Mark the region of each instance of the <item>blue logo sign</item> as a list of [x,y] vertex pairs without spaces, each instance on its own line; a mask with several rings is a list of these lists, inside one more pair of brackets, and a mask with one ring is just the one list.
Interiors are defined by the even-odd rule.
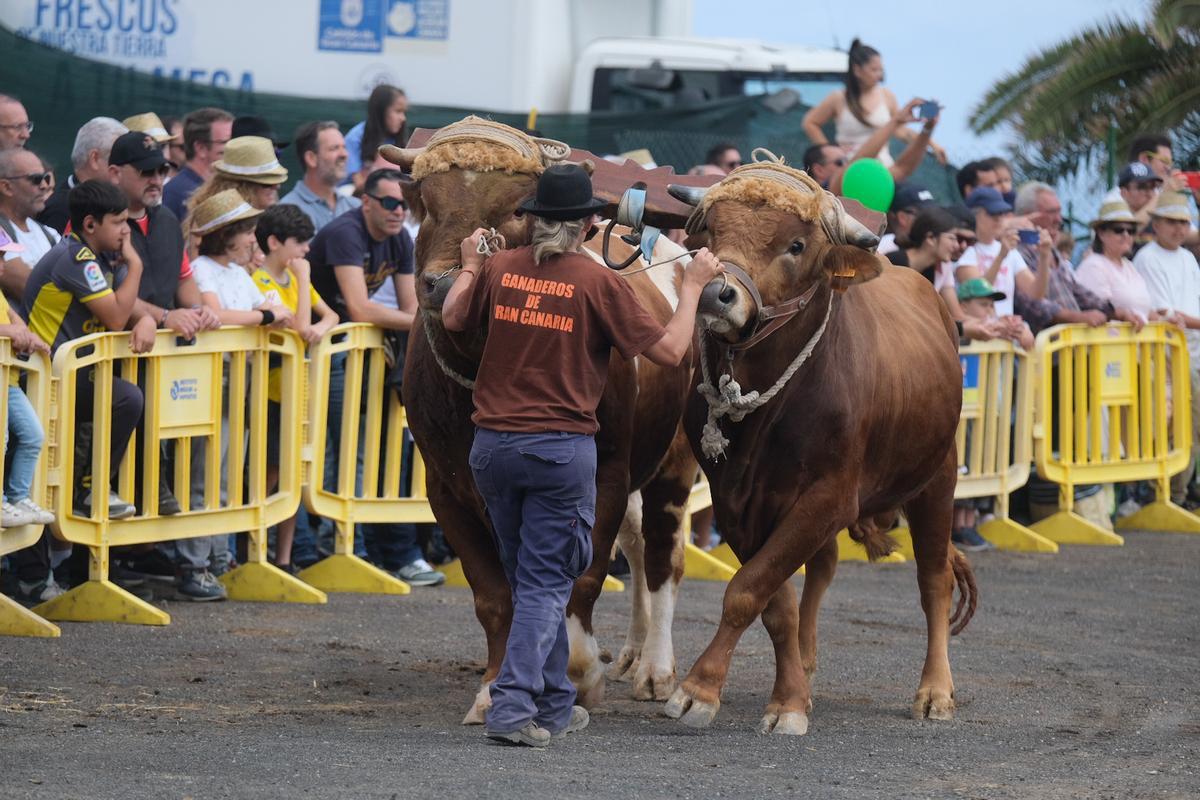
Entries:
[[1112,361],[1105,364],[1105,376],[1108,378],[1120,378],[1122,373],[1120,361]]
[[383,47],[384,19],[383,0],[320,0],[318,31],[318,50],[361,52],[381,52]]
[[198,400],[198,379],[192,378],[187,379],[178,379],[172,381],[169,392],[171,399],[175,401],[188,400]]
[[419,39],[447,39],[449,26],[449,0],[389,0],[390,5],[387,20],[387,33],[388,37]]

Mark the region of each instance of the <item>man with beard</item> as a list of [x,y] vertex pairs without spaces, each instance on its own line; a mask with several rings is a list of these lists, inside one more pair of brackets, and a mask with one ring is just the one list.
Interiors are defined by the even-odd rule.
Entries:
[[37,155],[27,149],[15,148],[0,151],[0,228],[6,232],[11,240],[23,245],[24,251],[4,253],[5,267],[0,283],[13,302],[19,304],[24,291],[24,285],[32,269],[60,238],[57,232],[37,222],[34,218],[44,210],[46,197],[44,190],[49,181],[49,176]]
[[289,193],[280,199],[280,203],[296,205],[308,215],[318,233],[335,218],[359,207],[361,203],[358,199],[339,194],[335,189],[346,176],[348,153],[337,123],[332,121],[306,123],[297,130],[295,138],[296,155],[305,168],[304,176]]

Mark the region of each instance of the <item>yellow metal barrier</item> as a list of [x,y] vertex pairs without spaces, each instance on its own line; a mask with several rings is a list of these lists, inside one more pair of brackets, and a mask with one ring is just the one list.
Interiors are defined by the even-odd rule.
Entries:
[[[266,529],[294,514],[300,499],[300,446],[303,345],[294,332],[232,327],[202,334],[191,344],[177,341],[171,332],[159,332],[152,353],[132,354],[127,333],[95,334],[64,344],[55,355],[52,368],[58,384],[57,431],[49,480],[62,539],[89,547],[90,580],[35,609],[52,620],[105,621],[160,625],[169,623],[169,615],[109,581],[109,553],[113,546],[151,543],[247,531],[250,539],[248,562],[222,578],[232,599],[324,603],[325,595],[266,562]],[[86,515],[73,508],[78,383],[90,379],[95,385],[92,418],[99,424],[111,419],[114,380],[117,376],[144,388],[143,431],[134,433],[117,475],[117,491],[124,498],[132,501],[137,487],[136,454],[141,450],[141,512],[126,520],[108,518],[111,425],[93,425],[91,476],[93,503]],[[266,486],[267,390],[269,362],[278,361],[282,385],[279,485],[269,494]],[[173,487],[185,513],[164,518],[158,515],[161,442],[175,442]],[[191,508],[193,443],[204,443],[202,506]],[[222,459],[222,434],[228,442],[227,456]]]
[[1121,528],[1200,532],[1200,519],[1170,502],[1169,476],[1184,470],[1189,463],[1192,427],[1188,351],[1183,333],[1174,327],[1156,322],[1135,333],[1130,325],[1116,324],[1094,329],[1079,325],[1059,326],[1042,332],[1037,338],[1041,370],[1034,435],[1039,476],[1060,485],[1060,505],[1064,510],[1032,526],[1040,533],[1059,543],[1122,544],[1123,538],[1089,522],[1073,511],[1074,485],[1149,480],[1156,484],[1157,501],[1117,523]]
[[[412,456],[411,495],[401,485],[403,445],[407,423],[398,395],[385,386],[386,368],[383,330],[363,323],[346,323],[339,326],[312,348],[309,375],[309,440],[304,450],[309,472],[304,498],[310,511],[336,522],[335,553],[300,573],[302,580],[330,592],[408,594],[409,585],[354,555],[354,529],[360,523],[415,523],[436,521],[425,496],[425,466],[414,447]],[[330,486],[325,483],[331,376],[342,373],[342,413],[337,436],[337,474]],[[356,487],[356,464],[363,461],[361,485]]]
[[[45,443],[51,442],[52,383],[48,359],[40,354],[32,354],[27,361],[18,360],[13,353],[10,339],[0,337],[0,386],[7,388],[17,376],[23,373],[26,377],[25,392],[45,430]],[[60,628],[5,596],[0,595],[0,635],[59,637]],[[32,524],[13,528],[0,529],[0,557],[35,544],[42,536],[43,526]],[[40,506],[49,507],[50,503],[46,498],[48,463],[48,447],[44,446],[35,471],[30,495]],[[8,392],[0,389],[0,433],[8,430]],[[0,486],[5,485],[4,459],[0,457]]]

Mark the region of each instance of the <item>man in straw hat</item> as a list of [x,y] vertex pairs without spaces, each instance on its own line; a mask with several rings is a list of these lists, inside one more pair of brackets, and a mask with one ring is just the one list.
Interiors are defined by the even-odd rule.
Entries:
[[491,689],[493,705],[487,716],[488,737],[536,747],[588,725],[587,710],[573,704],[577,693],[567,677],[569,646],[563,613],[574,581],[590,564],[596,492],[596,415],[613,347],[627,360],[642,355],[659,364],[677,365],[691,344],[700,291],[723,269],[706,248],[701,250],[686,269],[676,312],[664,329],[642,306],[625,278],[579,252],[605,202],[593,197],[590,177],[576,164],[549,166],[538,180],[536,196],[521,204],[522,211],[533,216],[532,245],[494,254],[486,260],[478,252],[484,229],[479,229],[461,243],[462,268],[442,307],[443,324],[451,332],[486,327],[487,335],[473,395],[477,430],[469,461],[490,515],[503,566],[513,591],[513,616],[503,665]]
[[1153,240],[1139,250],[1133,260],[1134,266],[1144,278],[1156,309],[1169,320],[1185,328],[1191,368],[1193,436],[1191,467],[1172,477],[1172,500],[1181,505],[1184,501],[1193,475],[1195,459],[1200,452],[1200,265],[1193,253],[1183,246],[1193,231],[1191,216],[1186,197],[1178,192],[1165,191],[1161,194],[1150,214]]

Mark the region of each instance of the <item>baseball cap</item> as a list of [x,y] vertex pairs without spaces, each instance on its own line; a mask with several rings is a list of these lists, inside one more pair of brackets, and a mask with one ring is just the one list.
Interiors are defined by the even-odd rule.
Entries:
[[25,246],[15,241],[2,229],[0,229],[0,252],[24,252]]
[[1118,186],[1125,186],[1130,183],[1135,182],[1162,182],[1162,178],[1157,175],[1146,164],[1139,162],[1133,162],[1122,168],[1118,176]]
[[251,115],[236,117],[232,125],[231,139],[246,136],[258,136],[271,140],[275,149],[283,149],[289,146],[290,142],[282,140],[277,137],[270,124],[264,117]]
[[997,290],[989,281],[981,277],[975,277],[962,282],[957,288],[957,296],[960,301],[974,299],[987,298],[996,301],[1006,299],[1006,293]]
[[115,166],[129,165],[139,170],[146,170],[155,169],[165,164],[166,160],[162,152],[161,146],[155,143],[154,139],[146,133],[137,131],[130,131],[116,138],[111,150],[108,163]]
[[971,209],[983,208],[989,214],[995,216],[1013,211],[1013,206],[1006,202],[1000,192],[995,187],[977,187],[966,199],[966,206]]
[[894,212],[909,209],[918,209],[922,207],[935,204],[935,199],[932,193],[924,185],[910,181],[901,181],[896,187],[890,210]]

